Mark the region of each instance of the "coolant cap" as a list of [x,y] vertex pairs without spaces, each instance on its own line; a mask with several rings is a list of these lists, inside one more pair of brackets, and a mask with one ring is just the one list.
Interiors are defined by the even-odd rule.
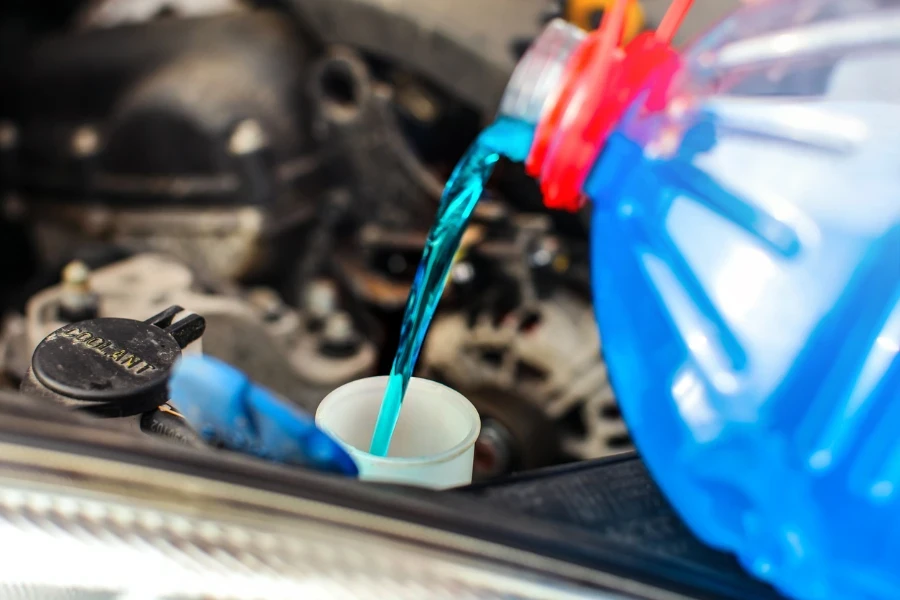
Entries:
[[173,324],[172,319],[184,309],[174,306],[145,321],[119,318],[97,318],[66,325],[47,336],[37,347],[32,358],[32,371],[38,382],[56,394],[75,401],[74,406],[101,416],[120,417],[135,415],[156,409],[168,400],[167,385],[171,368],[181,356],[181,349],[201,336],[205,327],[205,320],[198,315],[191,315]]

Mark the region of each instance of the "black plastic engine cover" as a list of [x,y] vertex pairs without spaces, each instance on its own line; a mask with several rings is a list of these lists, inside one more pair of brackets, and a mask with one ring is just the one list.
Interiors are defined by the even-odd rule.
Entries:
[[[11,64],[0,58],[0,73],[5,78],[0,94],[0,121],[15,128],[15,144],[0,151],[6,184],[32,200],[110,202],[140,206],[169,202],[185,205],[245,204],[268,200],[282,186],[307,173],[312,149],[305,99],[307,50],[289,18],[267,10],[191,19],[166,19],[106,29],[76,31],[45,38],[26,51],[23,59]],[[236,149],[233,135],[240,125],[249,121],[261,136],[244,136]]]

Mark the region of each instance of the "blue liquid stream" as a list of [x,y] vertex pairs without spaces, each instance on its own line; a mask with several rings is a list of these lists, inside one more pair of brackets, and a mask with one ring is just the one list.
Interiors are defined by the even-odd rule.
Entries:
[[370,453],[377,456],[387,456],[403,400],[424,339],[442,293],[454,258],[473,211],[500,155],[515,161],[524,161],[530,148],[533,135],[533,126],[511,119],[501,118],[483,131],[456,166],[444,189],[434,223],[428,235],[423,254],[414,279],[406,305],[397,352],[394,359],[370,446]]

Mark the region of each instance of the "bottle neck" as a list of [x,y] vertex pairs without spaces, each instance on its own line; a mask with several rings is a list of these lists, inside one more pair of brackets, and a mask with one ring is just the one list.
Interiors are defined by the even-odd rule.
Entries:
[[658,31],[641,34],[625,47],[619,47],[628,0],[618,0],[604,19],[599,29],[589,34],[561,21],[553,21],[538,38],[517,66],[501,102],[500,115],[535,124],[535,134],[526,162],[527,172],[540,181],[546,207],[576,211],[584,204],[583,186],[607,139],[635,98],[652,84],[653,90],[646,108],[659,111],[664,105],[664,91],[680,63],[679,55],[670,45],[671,39],[691,5],[692,0],[674,0]]
[[[636,37],[626,48],[614,48],[608,55],[598,44],[598,40],[588,38],[572,58],[555,101],[547,106],[535,130],[535,137],[526,164],[527,172],[540,181],[545,205],[551,208],[575,211],[584,205],[582,190],[586,179],[605,145],[606,141],[636,97],[652,85],[655,91],[665,90],[678,65],[678,54],[666,44],[660,42],[651,31]],[[651,102],[645,107],[650,110],[659,110],[665,102]],[[655,100],[665,94],[650,94]]]

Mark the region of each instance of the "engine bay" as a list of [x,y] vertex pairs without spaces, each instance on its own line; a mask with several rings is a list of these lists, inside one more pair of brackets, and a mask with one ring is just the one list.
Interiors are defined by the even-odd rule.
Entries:
[[[39,13],[24,3],[6,8],[2,31],[4,87],[0,94],[0,188],[6,237],[0,363],[5,390],[47,391],[29,370],[42,340],[67,323],[109,317],[143,322],[176,306],[205,320],[201,338],[189,346],[240,368],[251,378],[311,413],[328,393],[346,382],[387,371],[396,345],[402,308],[448,170],[487,118],[524,44],[554,12],[533,1],[511,21],[500,6],[480,25],[442,20],[441,7],[402,7],[391,12],[366,3],[255,5],[233,1],[128,2],[111,0]],[[588,280],[586,218],[546,212],[535,184],[514,164],[499,170],[467,231],[416,373],[459,390],[473,401],[483,420],[474,463],[476,479],[627,451],[632,448],[608,381],[592,315]],[[375,39],[358,24],[377,17],[397,36]],[[184,441],[184,434],[148,419],[139,429]],[[490,44],[474,43],[488,25],[493,26]]]
[[895,597],[900,585],[889,533],[897,521],[894,421],[900,368],[899,218],[891,149],[900,129],[900,97],[882,74],[900,62],[900,7],[895,0],[495,0],[87,0],[43,4],[14,0],[0,8],[0,536],[19,551],[0,578],[0,595],[55,597],[255,598],[259,597],[713,599]]

